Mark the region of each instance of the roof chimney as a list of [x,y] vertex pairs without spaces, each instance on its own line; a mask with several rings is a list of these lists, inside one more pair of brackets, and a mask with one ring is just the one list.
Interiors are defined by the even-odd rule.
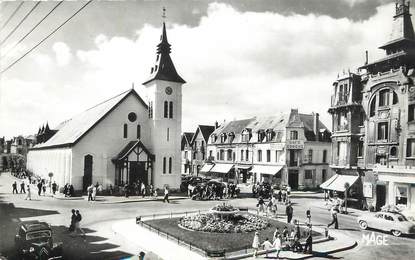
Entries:
[[218,121],[215,121],[214,127],[215,131],[218,127]]
[[315,135],[316,139],[314,140],[319,141],[320,141],[320,137],[319,128],[320,130],[319,121],[319,114],[313,112],[313,131]]

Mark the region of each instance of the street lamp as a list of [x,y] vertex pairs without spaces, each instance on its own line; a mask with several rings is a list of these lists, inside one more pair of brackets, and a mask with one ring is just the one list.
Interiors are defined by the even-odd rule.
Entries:
[[50,179],[49,182],[50,194],[51,192],[51,182],[53,175],[53,173],[51,172],[49,172],[48,175]]

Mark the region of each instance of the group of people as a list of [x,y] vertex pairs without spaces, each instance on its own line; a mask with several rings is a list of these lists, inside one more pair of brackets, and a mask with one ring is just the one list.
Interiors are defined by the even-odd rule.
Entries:
[[71,197],[75,196],[74,187],[72,184],[66,183],[68,184],[65,184],[63,191],[63,192],[66,198],[67,197]]
[[92,184],[87,187],[88,201],[95,201],[96,199],[97,192],[100,186],[98,182],[94,185]]
[[216,200],[233,198],[238,197],[240,191],[236,184],[232,183],[207,182],[206,182],[205,182],[194,185],[188,183],[188,195],[191,199],[196,200],[196,199],[203,200]]
[[130,184],[129,183],[125,183],[123,187],[124,191],[124,195],[128,198],[131,195],[142,196],[143,198],[146,196],[157,197],[157,191],[154,187],[153,185],[147,185],[143,182],[139,183],[134,182]]
[[259,236],[259,232],[255,232],[255,233],[252,245],[254,252],[254,257],[256,257],[260,248],[264,248],[267,257],[271,250],[275,249],[276,253],[276,257],[278,260],[279,255],[282,250],[290,250],[294,252],[302,252],[308,254],[312,253],[312,225],[308,223],[305,238],[305,242],[304,247],[299,240],[302,238],[298,221],[295,226],[291,231],[285,226],[281,232],[278,227],[277,227],[274,233],[272,242],[267,238],[261,244]]
[[252,186],[252,191],[253,197],[261,197],[266,199],[274,197],[278,200],[278,202],[288,203],[289,201],[289,197],[291,193],[291,187],[289,186],[285,186],[281,188],[280,188],[276,186],[271,186],[271,184],[267,183],[254,183]]
[[[271,197],[267,203],[262,197],[258,198],[257,206],[259,214],[260,213],[267,213],[275,217],[277,216],[277,212],[278,206],[277,206],[279,202],[275,195]],[[292,219],[293,215],[293,208],[291,202],[287,202],[285,208],[285,213],[287,217],[287,223],[290,223]]]

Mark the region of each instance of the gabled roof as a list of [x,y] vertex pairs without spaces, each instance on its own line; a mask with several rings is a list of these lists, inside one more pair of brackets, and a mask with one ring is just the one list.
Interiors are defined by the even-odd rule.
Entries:
[[197,137],[199,132],[203,135],[202,136],[206,143],[207,143],[210,135],[215,131],[215,127],[214,126],[204,125],[198,125],[197,129],[193,136],[191,140],[191,143],[193,143],[195,138]]
[[137,146],[143,149],[148,156],[153,160],[154,160],[154,155],[150,153],[150,152],[144,145],[140,140],[135,140],[137,141],[132,141],[128,142],[124,148],[120,151],[116,157],[111,160],[116,161],[121,161],[128,157],[129,155]]
[[35,146],[30,150],[53,148],[71,146],[78,142],[83,137],[130,95],[136,97],[141,104],[147,109],[149,108],[133,88],[96,105],[77,115],[70,119],[63,122],[57,127],[58,131],[55,135],[46,142]]
[[192,140],[195,133],[189,132],[184,132],[184,133],[183,135],[189,145],[190,145]]

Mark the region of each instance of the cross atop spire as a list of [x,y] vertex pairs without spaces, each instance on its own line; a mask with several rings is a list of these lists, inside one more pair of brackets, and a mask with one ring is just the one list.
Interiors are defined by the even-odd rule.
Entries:
[[166,9],[163,5],[162,12],[162,16],[161,16],[163,19],[163,23],[165,21],[166,15]]

